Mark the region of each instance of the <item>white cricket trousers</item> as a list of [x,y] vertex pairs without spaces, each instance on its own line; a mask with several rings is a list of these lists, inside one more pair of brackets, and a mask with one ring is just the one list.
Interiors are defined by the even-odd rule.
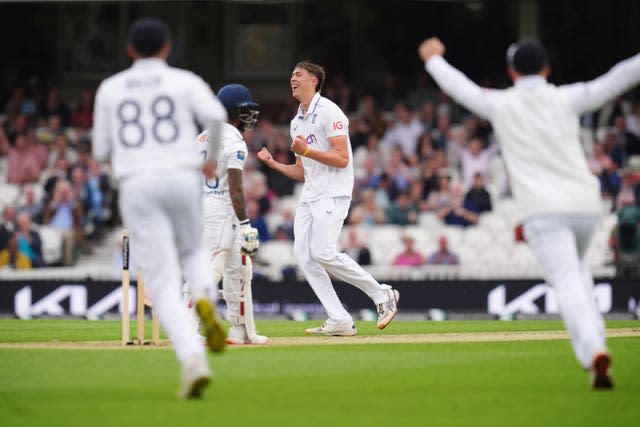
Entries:
[[330,197],[311,202],[300,202],[297,207],[294,222],[294,251],[297,263],[303,274],[322,304],[328,315],[327,323],[341,323],[353,320],[350,314],[346,311],[338,297],[332,284],[329,273],[337,279],[355,286],[365,292],[376,305],[385,301],[385,295],[382,286],[358,264],[346,254],[337,252],[337,244],[350,204],[350,198],[344,197]]
[[[241,280],[243,272],[242,259],[240,249],[240,237],[236,229],[237,218],[231,208],[217,199],[204,195],[202,207],[203,216],[203,241],[206,248],[210,265],[209,270],[212,275],[215,267],[215,258],[222,250],[227,252],[224,263],[223,288],[227,310],[227,318],[235,325],[240,324],[240,294],[242,286]],[[219,285],[214,282],[214,286]]]
[[555,291],[561,315],[568,330],[575,355],[581,365],[587,370],[591,365],[592,359],[596,353],[606,350],[604,320],[596,305],[593,293],[594,283],[586,257],[587,250],[598,225],[598,216],[542,215],[526,220],[523,227],[525,238],[532,249],[540,265],[546,281]]
[[181,298],[182,280],[180,266],[181,262],[194,293],[207,292],[212,288],[212,281],[208,271],[208,262],[205,250],[201,243],[202,223],[200,206],[201,194],[200,177],[197,171],[176,170],[159,174],[142,174],[129,177],[121,181],[119,202],[124,224],[130,230],[132,251],[144,275],[148,292],[162,326],[173,344],[178,360],[182,363],[189,358],[206,353],[198,333],[196,322]]

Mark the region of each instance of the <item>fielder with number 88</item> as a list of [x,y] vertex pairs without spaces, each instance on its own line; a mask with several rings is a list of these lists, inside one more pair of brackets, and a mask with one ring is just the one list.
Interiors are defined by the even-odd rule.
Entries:
[[131,233],[132,246],[145,277],[149,294],[162,326],[170,339],[182,368],[182,386],[178,396],[185,398],[199,397],[211,376],[205,351],[197,331],[195,321],[181,301],[180,294],[182,280],[180,269],[181,263],[193,288],[196,310],[205,328],[208,345],[212,351],[221,351],[225,344],[225,334],[217,319],[214,306],[209,299],[213,285],[208,270],[207,256],[202,243],[202,221],[200,215],[200,193],[197,188],[201,170],[213,177],[211,164],[205,164],[193,149],[193,141],[198,133],[195,120],[204,126],[220,127],[216,123],[227,120],[226,112],[209,87],[200,77],[188,71],[171,67],[166,63],[171,47],[168,29],[162,21],[154,18],[143,18],[135,22],[130,29],[127,52],[134,61],[131,67],[103,81],[96,94],[92,141],[94,157],[101,161],[111,160],[114,174],[119,181],[120,193],[119,205],[124,223]]

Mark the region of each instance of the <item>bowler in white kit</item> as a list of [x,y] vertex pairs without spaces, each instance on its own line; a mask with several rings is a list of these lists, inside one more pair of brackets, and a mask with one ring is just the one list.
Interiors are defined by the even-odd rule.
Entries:
[[399,292],[387,285],[382,285],[346,254],[337,252],[337,242],[350,206],[354,181],[352,151],[348,129],[348,119],[336,104],[320,94],[325,77],[324,69],[318,65],[304,60],[295,66],[290,81],[293,96],[301,103],[290,125],[290,134],[293,141],[291,149],[296,155],[296,163],[287,165],[277,162],[265,147],[257,155],[265,164],[291,178],[304,183],[294,219],[294,248],[297,264],[327,312],[328,318],[320,327],[307,329],[306,334],[319,335],[351,336],[357,333],[352,317],[339,300],[331,281],[329,274],[337,279],[358,287],[372,299],[377,308],[378,316],[377,327],[383,330],[396,316]]
[[598,109],[607,101],[627,91],[640,81],[640,54],[619,63],[608,72],[592,81],[556,86],[547,81],[550,71],[547,50],[536,40],[526,40],[511,46],[507,53],[508,72],[515,85],[502,91],[480,88],[444,59],[445,46],[436,37],[425,40],[419,47],[418,52],[427,70],[443,91],[475,114],[490,121],[493,127],[510,176],[513,195],[519,209],[525,238],[536,257],[546,281],[555,290],[561,315],[569,332],[573,350],[580,365],[591,372],[591,386],[596,389],[608,389],[614,387],[609,370],[611,356],[606,346],[604,321],[595,304],[593,293],[593,280],[586,256],[587,250],[597,227],[602,210],[598,180],[589,170],[579,139],[579,118],[581,114]]
[[134,61],[130,68],[105,79],[98,88],[94,105],[93,154],[100,161],[110,161],[120,189],[119,204],[124,224],[130,232],[132,248],[144,275],[151,301],[162,325],[172,343],[182,368],[182,381],[179,396],[185,398],[199,397],[211,376],[204,347],[198,334],[195,320],[181,301],[181,263],[192,287],[196,309],[205,328],[208,344],[212,351],[221,351],[225,343],[225,334],[217,320],[213,304],[209,297],[213,284],[209,274],[207,254],[202,244],[201,192],[199,186],[201,169],[209,176],[214,176],[213,164],[206,164],[192,145],[199,131],[195,124],[196,119],[203,127],[227,120],[226,111],[203,80],[191,72],[171,67],[165,62],[171,48],[168,27],[156,18],[143,18],[134,22],[129,31],[127,53]]

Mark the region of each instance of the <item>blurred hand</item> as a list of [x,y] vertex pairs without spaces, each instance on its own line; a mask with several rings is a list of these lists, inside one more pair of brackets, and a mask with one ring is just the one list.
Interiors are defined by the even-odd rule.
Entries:
[[295,153],[299,155],[303,155],[306,151],[308,147],[307,140],[303,135],[297,135],[294,140],[291,146],[291,150]]
[[259,152],[258,150],[257,156],[261,161],[268,165],[272,162],[273,162],[273,158],[271,154],[267,148],[263,147]]
[[443,43],[436,37],[432,37],[427,39],[421,43],[418,49],[419,56],[425,63],[432,57],[437,55],[439,56],[443,56],[445,52],[445,47]]

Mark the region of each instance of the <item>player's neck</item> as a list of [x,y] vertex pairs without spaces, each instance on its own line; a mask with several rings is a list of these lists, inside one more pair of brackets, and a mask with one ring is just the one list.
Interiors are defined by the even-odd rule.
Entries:
[[315,95],[315,91],[314,93],[306,94],[299,99],[301,108],[303,113],[306,114],[309,108],[310,104],[312,100]]

